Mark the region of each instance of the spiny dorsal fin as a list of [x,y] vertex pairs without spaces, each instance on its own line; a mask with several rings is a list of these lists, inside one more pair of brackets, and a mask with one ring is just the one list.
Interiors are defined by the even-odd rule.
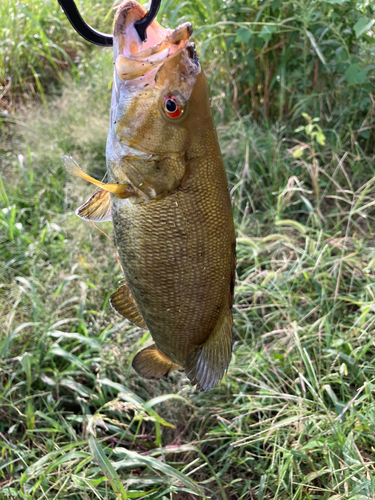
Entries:
[[132,365],[137,374],[146,379],[160,379],[168,375],[175,370],[182,370],[182,367],[174,363],[155,346],[155,343],[150,346],[145,348],[136,354],[133,360]]
[[84,220],[97,222],[110,221],[111,219],[111,201],[109,192],[99,188],[99,189],[94,191],[94,192],[86,202],[80,207],[75,212],[77,216]]
[[206,341],[190,353],[184,362],[184,366],[186,373],[192,384],[197,384],[200,390],[206,391],[215,386],[219,380],[221,380],[228,367],[231,358],[232,346],[232,326],[233,322],[229,307],[220,317],[217,324]]
[[123,284],[114,294],[112,294],[109,301],[111,306],[122,316],[141,328],[147,329],[147,326],[137,306],[129,288],[127,284]]

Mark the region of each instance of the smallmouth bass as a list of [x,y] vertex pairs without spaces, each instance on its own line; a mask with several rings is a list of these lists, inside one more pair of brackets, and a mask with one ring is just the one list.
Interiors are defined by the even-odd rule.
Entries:
[[111,305],[120,314],[140,327],[148,329],[155,343],[138,352],[133,361],[134,370],[145,379],[160,378],[177,369],[184,369],[192,384],[205,391],[215,386],[223,376],[230,362],[232,347],[232,311],[235,270],[235,232],[226,175],[210,107],[207,82],[190,38],[192,31],[190,23],[182,24],[174,30],[164,29],[154,20],[147,30],[148,41],[142,43],[133,24],[144,16],[145,11],[136,1],[126,0],[118,7],[114,24],[114,77],[109,131],[106,152],[109,183],[102,183],[85,174],[70,157],[62,158],[69,171],[94,184],[99,188],[75,213],[85,220],[100,221],[113,220],[116,245],[126,280],[111,297]]

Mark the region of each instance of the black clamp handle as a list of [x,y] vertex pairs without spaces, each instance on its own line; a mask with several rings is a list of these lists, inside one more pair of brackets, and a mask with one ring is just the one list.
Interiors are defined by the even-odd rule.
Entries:
[[134,22],[134,26],[142,42],[144,42],[147,40],[147,36],[146,31],[148,27],[152,22],[155,18],[160,8],[161,0],[151,0],[151,4],[150,8],[145,16],[141,20]]
[[[68,19],[75,30],[87,41],[100,46],[104,46],[108,47],[113,45],[113,36],[111,35],[102,33],[94,29],[85,22],[81,16],[75,3],[74,0],[58,0],[59,3]],[[155,18],[160,7],[161,0],[152,0],[150,9],[142,19],[134,23],[134,26],[143,43],[147,40],[146,30]]]

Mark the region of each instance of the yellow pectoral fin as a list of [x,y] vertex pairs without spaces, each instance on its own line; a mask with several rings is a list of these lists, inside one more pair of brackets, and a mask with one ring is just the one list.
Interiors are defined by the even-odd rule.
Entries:
[[97,180],[92,177],[83,171],[75,161],[69,156],[63,156],[62,159],[66,168],[70,174],[75,175],[97,186],[104,190],[114,194],[121,198],[127,198],[133,196],[137,194],[133,187],[123,184],[107,184]]
[[160,379],[168,375],[175,370],[180,370],[183,368],[174,363],[157,348],[155,344],[152,345],[138,352],[134,358],[132,364],[134,370],[142,377],[148,379]]
[[94,192],[86,202],[80,207],[76,211],[76,215],[80,217],[81,219],[89,221],[98,222],[111,221],[111,201],[109,192],[99,188],[99,189],[94,191]]

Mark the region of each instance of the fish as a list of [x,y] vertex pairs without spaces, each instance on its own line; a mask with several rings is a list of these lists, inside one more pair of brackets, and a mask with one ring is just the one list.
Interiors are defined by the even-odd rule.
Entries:
[[207,391],[216,385],[225,375],[232,356],[233,305],[236,259],[235,253],[236,241],[229,188],[211,109],[208,84],[193,44],[190,39],[193,31],[190,23],[184,23],[174,29],[163,28],[155,19],[147,30],[147,42],[142,42],[133,24],[145,15],[143,7],[133,0],[124,0],[117,9],[113,30],[114,68],[109,129],[106,150],[108,183],[98,181],[85,173],[71,157],[62,157],[68,170],[96,186],[94,193],[75,213],[83,219],[97,222],[113,220],[115,242],[125,279],[110,299],[111,306],[122,316],[141,328],[148,329],[154,343],[139,351],[132,360],[133,369],[144,379],[161,379],[176,370],[184,370],[192,385],[196,385],[198,390]]

